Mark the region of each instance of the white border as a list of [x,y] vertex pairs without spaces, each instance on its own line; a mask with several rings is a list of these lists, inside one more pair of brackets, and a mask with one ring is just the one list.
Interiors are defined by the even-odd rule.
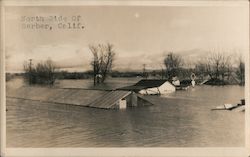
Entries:
[[17,0],[2,0],[2,4],[5,6],[82,6],[80,5],[89,6],[140,6],[213,6],[211,7],[218,6],[245,6],[249,4],[250,3],[246,0],[236,0],[238,1],[230,0],[67,0]]
[[[250,157],[250,103],[249,105],[250,99],[250,86],[249,82],[250,74],[250,53],[250,43],[248,43],[249,50],[245,57],[245,89],[245,98],[247,106],[246,104],[245,107],[245,146],[248,152],[248,157]],[[248,10],[248,36],[248,42],[250,42],[250,34],[249,36],[250,31],[249,26],[250,19],[249,8]],[[248,7],[250,7],[250,3],[249,2]]]
[[247,157],[246,149],[242,148],[218,148],[214,147],[210,148],[158,148],[151,148],[146,148],[26,148],[24,149],[20,148],[6,149],[6,154],[12,157],[17,156],[21,154],[26,157],[35,157],[33,156],[42,157],[46,156],[55,157],[61,156],[64,157],[68,157],[72,156],[76,157],[80,156],[95,157],[112,157],[121,156],[125,157],[129,156],[148,157],[167,157],[171,156],[178,157],[182,156],[187,157],[216,157],[220,156],[229,157]]
[[163,1],[165,0],[149,1],[145,0],[137,1],[128,0],[128,1],[123,0],[113,1],[107,1],[75,0],[55,0],[51,1],[47,0],[5,0],[1,1],[0,0],[1,10],[1,70],[0,68],[1,74],[1,118],[1,156],[5,157],[6,156],[19,156],[32,157],[36,156],[40,157],[49,156],[63,156],[67,157],[72,156],[76,157],[79,156],[112,156],[110,157],[117,156],[199,156],[203,157],[207,156],[212,157],[222,156],[235,157],[239,156],[245,157],[250,156],[250,128],[249,123],[250,125],[249,117],[250,119],[249,98],[249,58],[249,54],[246,54],[245,59],[245,69],[246,76],[245,93],[246,104],[245,119],[245,132],[246,136],[245,143],[245,147],[225,147],[227,148],[219,147],[206,147],[178,148],[170,147],[164,148],[160,147],[154,148],[6,148],[6,114],[5,109],[6,111],[5,102],[6,104],[5,91],[5,57],[4,38],[5,34],[4,21],[5,16],[4,7],[9,6],[101,6],[170,6],[212,6],[210,7],[219,6],[249,6],[249,1],[244,0],[232,1]]
[[1,133],[0,137],[1,141],[0,150],[0,156],[4,156],[5,155],[6,139],[6,115],[5,92],[5,45],[5,39],[4,41],[5,33],[5,27],[3,23],[4,23],[5,19],[5,10],[3,6],[1,4],[1,15],[0,20],[1,18],[1,22],[0,29],[1,27],[0,46],[0,61],[1,69],[0,67],[1,76],[1,80],[0,78],[1,83],[0,86],[1,92],[0,96],[1,106]]

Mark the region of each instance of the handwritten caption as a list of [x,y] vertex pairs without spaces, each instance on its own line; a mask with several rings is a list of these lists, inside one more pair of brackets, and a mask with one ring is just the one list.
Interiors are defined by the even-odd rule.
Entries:
[[82,30],[85,28],[82,17],[80,15],[68,16],[56,15],[54,16],[21,16],[20,20],[21,24],[21,28],[27,30],[49,30],[51,31],[56,29],[67,30]]

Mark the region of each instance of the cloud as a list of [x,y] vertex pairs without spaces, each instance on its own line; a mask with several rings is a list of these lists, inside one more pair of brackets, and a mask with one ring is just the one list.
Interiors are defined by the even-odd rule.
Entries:
[[14,53],[13,51],[15,50],[10,50],[6,52],[7,56],[6,65],[7,70],[22,71],[22,67],[23,63],[29,59],[32,59],[34,64],[39,62],[42,61],[49,59],[53,60],[59,68],[65,68],[82,67],[83,70],[87,70],[92,57],[91,55],[93,55],[89,51],[88,47],[81,47],[76,45],[70,44],[66,44],[62,45],[41,45],[34,48],[30,53],[22,51],[19,51],[19,53]]
[[[92,59],[92,55],[87,45],[83,47],[78,45],[70,44],[58,45],[53,44],[49,45],[43,45],[37,46],[30,52],[19,51],[19,53],[13,53],[17,51],[13,49],[8,49],[7,53],[6,65],[7,71],[22,71],[24,61],[26,61],[29,59],[33,59],[33,63],[35,64],[42,61],[49,59],[53,60],[57,66],[62,70],[75,71],[85,71],[91,69],[90,63]],[[143,68],[143,64],[146,64],[146,69],[160,69],[163,65],[164,56],[167,54],[158,52],[156,53],[145,51],[139,50],[135,51],[121,50],[116,50],[116,53],[114,63],[114,70],[140,70]],[[196,50],[182,51],[176,52],[184,58],[192,61],[192,59],[202,55],[206,52],[198,49],[194,49]]]
[[[89,49],[86,45],[81,46],[73,44],[66,44],[60,45],[53,44],[49,45],[43,45],[37,46],[30,52],[26,52],[22,50],[18,51],[13,48],[8,48],[6,54],[6,65],[7,71],[22,71],[24,61],[26,61],[29,59],[33,59],[33,63],[35,64],[38,62],[43,61],[49,59],[53,60],[56,64],[61,70],[76,71],[84,71],[91,70],[91,66],[90,63],[92,59],[92,54]],[[114,62],[114,70],[124,70],[122,71],[131,70],[142,70],[144,64],[146,64],[146,69],[152,70],[156,69],[160,69],[164,66],[163,62],[164,58],[169,51],[161,52],[152,52],[140,50],[132,51],[131,50],[117,49]],[[174,53],[178,54],[184,59],[185,63],[192,64],[203,57],[208,55],[208,51],[201,49],[189,49],[191,50],[179,51],[174,51]]]
[[158,69],[161,67],[163,60],[162,62],[163,54],[161,53],[155,53],[147,51],[137,50],[138,51],[119,50],[117,52],[114,64],[115,64],[114,69],[117,70],[140,70],[143,68],[143,64],[146,64],[146,67],[149,69]]

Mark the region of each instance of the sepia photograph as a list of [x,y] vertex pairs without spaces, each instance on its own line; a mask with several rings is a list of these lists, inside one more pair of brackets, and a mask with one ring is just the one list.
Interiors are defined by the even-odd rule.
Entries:
[[246,147],[246,129],[245,108],[248,104],[246,91],[248,74],[246,71],[249,60],[249,5],[248,5],[210,6],[126,5],[34,6],[8,6],[4,7],[4,33],[4,42],[6,113],[6,148],[126,148],[159,148],[180,147],[188,148],[196,147],[200,148],[211,147]]

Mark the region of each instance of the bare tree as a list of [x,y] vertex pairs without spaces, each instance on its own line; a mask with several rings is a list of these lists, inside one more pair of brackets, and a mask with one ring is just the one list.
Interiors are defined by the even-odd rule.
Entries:
[[171,52],[167,54],[164,60],[165,68],[166,66],[166,71],[168,79],[172,79],[171,78],[178,75],[178,70],[183,63],[183,61],[181,57],[182,56],[177,55],[172,52]]
[[229,79],[231,74],[232,68],[231,57],[230,55],[226,55],[225,53],[223,54],[222,55],[221,60],[221,64],[219,68],[219,71],[223,81],[225,77],[226,74],[227,76],[228,81]]
[[94,85],[101,83],[104,83],[105,79],[106,79],[107,75],[112,69],[115,54],[114,50],[113,45],[109,43],[105,44],[107,45],[102,44],[96,45],[90,45],[89,48],[93,55],[93,59],[91,63],[91,64],[93,68],[94,81]]
[[99,49],[98,51],[98,47],[91,45],[89,47],[93,55],[93,62],[92,60],[91,64],[93,68],[94,85],[96,85],[97,81],[97,78],[96,78],[100,70],[99,58],[98,53]]
[[242,56],[240,56],[238,60],[238,65],[236,73],[238,77],[240,80],[240,85],[244,85],[245,81],[245,64],[242,58]]
[[207,57],[205,57],[197,63],[195,69],[197,74],[203,78],[205,77],[203,76],[208,76],[212,79],[220,79],[225,81],[225,77],[227,76],[227,81],[229,81],[229,79],[233,70],[232,65],[232,58],[231,54],[223,53],[225,52],[210,52]]
[[208,58],[207,69],[211,72],[211,76],[215,78],[216,79],[218,79],[220,74],[220,68],[223,56],[221,53],[210,53],[210,56]]
[[200,79],[204,80],[205,75],[208,75],[207,70],[206,64],[201,61],[197,61],[199,62],[195,65],[195,71],[196,75],[200,77]]
[[226,54],[227,53],[217,52],[210,52],[207,58],[206,57],[204,63],[205,67],[206,74],[210,76],[210,78],[215,79],[220,79],[224,80],[226,75],[228,76],[228,80],[230,76],[232,71],[232,65],[231,67],[232,62],[231,60],[231,56]]

